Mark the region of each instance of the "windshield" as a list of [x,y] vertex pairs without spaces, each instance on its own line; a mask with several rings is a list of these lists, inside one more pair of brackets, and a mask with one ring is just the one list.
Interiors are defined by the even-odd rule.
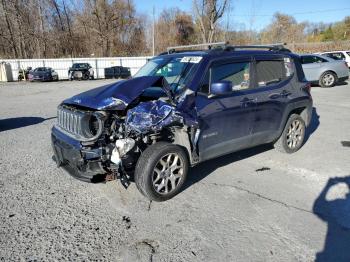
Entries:
[[198,67],[198,65],[202,58],[201,56],[183,56],[179,57],[158,57],[151,60],[140,69],[133,77],[150,76],[162,76],[166,79],[174,93],[179,93],[186,86],[193,75],[195,71]]
[[88,66],[88,64],[73,64],[73,68],[87,68]]
[[41,72],[49,70],[48,69],[44,67],[41,67],[37,68],[33,71],[36,72]]

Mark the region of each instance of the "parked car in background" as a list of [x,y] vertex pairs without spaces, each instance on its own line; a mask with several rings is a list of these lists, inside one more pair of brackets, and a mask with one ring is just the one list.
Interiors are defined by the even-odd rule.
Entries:
[[349,77],[349,70],[346,63],[343,61],[335,60],[331,58],[324,56],[313,54],[308,54],[304,55],[301,55],[301,59],[302,67],[304,71],[306,79],[314,84],[318,84],[322,87],[331,87],[338,83],[346,81]]
[[58,74],[56,71],[49,67],[39,67],[29,72],[28,77],[30,81],[58,81],[59,79]]
[[32,70],[32,67],[26,67],[28,68],[24,69],[23,68],[18,71],[18,81],[27,80],[29,80],[29,74]]
[[87,79],[93,80],[94,78],[94,72],[91,65],[88,63],[74,63],[70,69],[69,67],[68,76],[69,80],[75,80],[73,79],[82,80],[89,80]]
[[[280,45],[266,46],[229,46],[224,43],[217,43],[215,48],[211,45],[201,51],[181,51],[182,46],[177,50],[173,47],[148,62],[129,80],[115,82],[74,96],[64,101],[59,105],[57,122],[52,129],[52,143],[56,164],[78,178],[90,182],[98,181],[98,176],[104,180],[119,178],[123,185],[127,188],[132,174],[138,190],[150,200],[161,201],[169,199],[181,191],[190,167],[200,163],[229,153],[267,143],[273,143],[278,150],[287,153],[293,153],[299,150],[304,143],[305,131],[310,122],[312,114],[312,100],[310,92],[310,83],[305,80],[299,57]],[[205,45],[192,45],[197,48]]]
[[335,60],[342,60],[346,62],[348,67],[350,68],[350,51],[334,51],[330,52],[326,52],[320,53],[318,54],[321,55],[329,57]]
[[104,70],[104,74],[106,79],[117,78],[129,78],[131,75],[130,69],[129,67],[117,66],[112,66],[114,67],[105,68]]

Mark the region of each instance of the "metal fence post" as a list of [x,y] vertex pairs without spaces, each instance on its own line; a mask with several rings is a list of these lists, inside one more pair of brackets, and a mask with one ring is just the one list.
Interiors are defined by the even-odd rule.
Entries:
[[99,60],[95,59],[95,63],[96,73],[96,78],[98,79],[99,78],[99,74],[98,61]]
[[20,60],[17,60],[17,70],[18,68],[17,73],[18,71],[17,75],[17,79],[18,79],[20,70],[21,70]]

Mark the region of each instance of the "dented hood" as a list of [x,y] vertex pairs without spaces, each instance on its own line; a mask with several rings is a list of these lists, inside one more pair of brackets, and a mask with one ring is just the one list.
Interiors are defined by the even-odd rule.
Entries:
[[81,93],[63,101],[64,104],[69,104],[82,106],[98,110],[123,110],[134,100],[142,94],[144,90],[148,88],[153,86],[162,87],[165,93],[171,98],[171,94],[169,86],[167,82],[164,77],[160,76],[143,76],[106,85]]

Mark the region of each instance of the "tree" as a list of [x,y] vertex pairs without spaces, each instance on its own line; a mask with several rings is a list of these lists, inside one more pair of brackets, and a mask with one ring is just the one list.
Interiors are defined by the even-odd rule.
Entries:
[[184,45],[192,43],[194,39],[194,34],[195,28],[191,16],[182,11],[177,8],[173,8],[169,9],[164,9],[159,16],[155,26],[155,35],[156,51],[159,52],[165,51],[167,47],[177,45]]
[[306,38],[304,32],[306,25],[305,23],[297,23],[294,17],[285,14],[279,13],[275,13],[272,20],[272,23],[268,25],[266,29],[262,31],[261,36],[261,41],[264,43],[274,43],[279,42],[277,43],[285,42],[289,43],[300,42],[305,41]]
[[193,6],[196,24],[199,31],[203,43],[208,43],[212,42],[217,31],[218,23],[224,14],[226,9],[228,5],[229,0],[193,0]]

